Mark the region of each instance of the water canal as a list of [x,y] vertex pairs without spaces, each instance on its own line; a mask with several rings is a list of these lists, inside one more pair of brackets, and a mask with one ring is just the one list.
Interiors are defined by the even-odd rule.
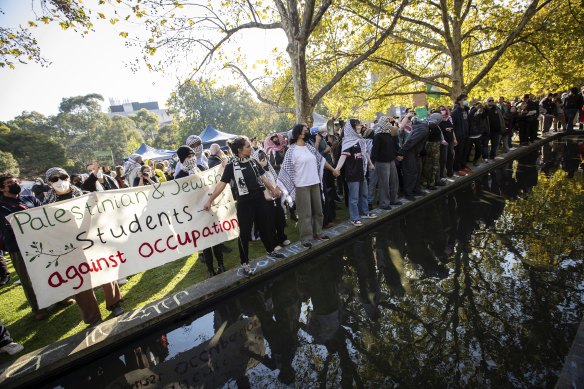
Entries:
[[324,255],[309,260],[189,318],[135,340],[82,367],[53,378],[43,388],[267,388],[290,387],[306,388],[477,387],[554,387],[584,311],[584,201],[581,172],[571,179],[566,172],[578,167],[576,142],[560,140],[485,174],[469,184],[365,233]]

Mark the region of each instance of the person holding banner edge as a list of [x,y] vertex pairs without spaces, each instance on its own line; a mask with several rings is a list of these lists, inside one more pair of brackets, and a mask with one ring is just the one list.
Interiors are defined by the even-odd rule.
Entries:
[[255,223],[260,233],[260,237],[265,248],[269,255],[274,258],[285,258],[283,254],[274,251],[275,246],[272,233],[268,229],[266,217],[268,213],[267,206],[263,193],[266,187],[278,199],[281,195],[281,190],[267,179],[265,171],[257,161],[252,158],[252,148],[249,140],[245,135],[234,139],[230,146],[235,156],[226,166],[221,178],[211,196],[204,206],[204,210],[209,211],[214,200],[220,195],[231,180],[235,180],[237,197],[237,215],[240,228],[240,235],[238,239],[238,245],[243,274],[248,276],[254,273],[249,264],[248,250],[252,227]]
[[[59,167],[54,167],[47,170],[46,174],[47,182],[51,188],[47,194],[44,204],[49,204],[82,196],[83,192],[70,184],[68,173],[63,169]],[[89,289],[76,294],[74,297],[80,309],[82,318],[85,323],[91,325],[97,325],[102,321],[100,309],[93,289]],[[111,311],[113,316],[119,316],[125,312],[121,305],[121,295],[118,283],[115,281],[102,285],[106,303],[106,308]]]

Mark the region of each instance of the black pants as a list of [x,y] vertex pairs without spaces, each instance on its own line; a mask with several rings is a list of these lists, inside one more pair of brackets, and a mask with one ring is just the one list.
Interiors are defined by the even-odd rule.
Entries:
[[454,172],[453,169],[455,152],[454,149],[453,141],[446,145],[441,145],[440,150],[440,178],[448,177],[452,177]]
[[535,141],[537,137],[538,133],[539,122],[536,118],[536,120],[529,119],[531,120],[527,120],[528,126],[529,136],[529,140],[531,141]]
[[414,152],[409,152],[404,155],[402,163],[403,184],[404,192],[405,196],[410,196],[416,193],[421,192],[421,186],[422,160],[418,153]]
[[0,323],[0,347],[3,347],[13,342],[12,338],[11,338],[10,334],[4,325]]
[[215,257],[218,265],[223,265],[223,246],[222,242],[220,244],[207,248],[203,250],[203,258],[206,265],[209,270],[213,270],[213,258]]
[[270,213],[268,220],[270,224],[269,231],[271,228],[274,232],[273,237],[274,246],[282,244],[287,238],[285,233],[286,221],[285,212],[283,207],[279,198],[272,201],[267,202]]
[[263,197],[258,199],[245,202],[237,202],[237,212],[240,228],[240,236],[238,240],[238,244],[240,256],[240,260],[242,264],[249,262],[249,243],[252,227],[254,223],[259,232],[263,244],[267,252],[272,252],[275,246],[273,242],[273,232],[270,232],[269,227],[270,211],[268,205],[269,204]]
[[9,272],[6,261],[4,257],[4,253],[1,249],[0,252],[0,278],[1,278],[9,274]]
[[334,175],[329,171],[325,169],[323,173],[323,190],[324,194],[323,211],[323,226],[333,222],[336,217],[336,207],[334,201],[335,195],[336,190],[334,182]]
[[468,158],[468,154],[469,146],[468,138],[461,138],[457,140],[457,146],[454,147],[455,153],[453,168],[456,172],[466,168],[466,163]]

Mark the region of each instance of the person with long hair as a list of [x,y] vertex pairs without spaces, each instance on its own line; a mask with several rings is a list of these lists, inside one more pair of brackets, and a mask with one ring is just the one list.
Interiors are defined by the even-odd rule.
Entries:
[[336,176],[340,175],[334,169],[315,148],[308,144],[309,130],[307,124],[298,124],[293,127],[290,142],[290,146],[285,155],[278,177],[278,185],[285,188],[291,198],[295,201],[301,240],[304,247],[308,248],[312,247],[311,239],[328,240],[328,236],[322,233],[323,221],[322,198],[322,186],[323,170],[326,168]]
[[281,195],[281,190],[267,179],[265,171],[258,161],[252,158],[252,148],[249,139],[244,136],[235,138],[230,145],[234,156],[226,165],[221,178],[211,196],[203,207],[207,212],[211,209],[213,202],[223,191],[227,185],[233,180],[236,186],[235,190],[237,199],[237,215],[240,227],[240,235],[238,239],[239,254],[243,273],[248,276],[254,273],[253,269],[249,266],[249,242],[253,225],[255,224],[259,231],[261,240],[268,254],[274,258],[285,258],[283,254],[276,252],[273,235],[269,230],[267,216],[270,212],[266,209],[268,205],[264,196],[264,191],[266,187],[276,199]]

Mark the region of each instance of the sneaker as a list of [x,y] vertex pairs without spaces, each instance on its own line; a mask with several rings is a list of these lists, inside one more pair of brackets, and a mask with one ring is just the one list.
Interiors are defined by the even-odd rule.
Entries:
[[0,352],[5,352],[9,354],[10,355],[14,355],[18,353],[24,349],[24,348],[25,347],[20,344],[13,342],[10,343],[0,348]]
[[368,219],[374,219],[378,217],[378,215],[371,213],[369,213],[365,215],[361,215],[361,218]]
[[5,274],[1,279],[0,277],[0,286],[3,286],[7,284],[10,280],[10,276],[9,274]]
[[489,160],[488,159],[484,159],[483,161],[485,164],[489,163]]
[[283,241],[282,244],[283,246],[287,246],[291,244],[291,241],[287,239]]
[[274,247],[274,251],[278,251],[282,249],[282,247],[278,245]]
[[361,226],[364,224],[359,220],[355,220],[357,221],[351,221],[352,224],[357,227]]
[[20,279],[18,279],[12,284],[17,285],[21,285],[21,283]]
[[444,179],[442,179],[434,184],[436,185],[434,186],[439,187],[446,186],[447,181]]
[[279,253],[274,250],[270,253],[268,255],[273,258],[280,259],[286,258],[284,254],[280,253]]
[[403,202],[399,201],[394,201],[396,202],[390,202],[391,207],[392,206],[396,206],[403,205]]
[[463,170],[459,170],[461,171],[457,171],[456,174],[459,176],[466,176],[467,174],[467,172]]
[[302,244],[305,248],[310,248],[312,247],[312,243],[309,241],[303,241]]
[[315,237],[315,238],[319,240],[325,241],[330,239],[331,238],[327,235],[325,234],[321,234]]
[[243,273],[246,276],[250,276],[254,274],[255,270],[250,267],[248,263],[245,263],[241,265]]
[[415,201],[416,199],[416,197],[412,195],[406,195],[405,198],[406,200],[411,201]]
[[128,281],[128,279],[127,278],[123,278],[121,279],[120,279],[117,281],[119,286],[121,286],[127,283]]

